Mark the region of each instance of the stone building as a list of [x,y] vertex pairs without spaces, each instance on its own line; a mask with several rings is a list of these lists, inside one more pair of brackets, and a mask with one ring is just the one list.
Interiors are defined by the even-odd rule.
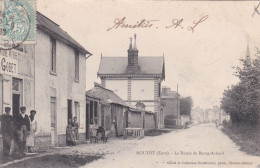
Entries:
[[132,46],[132,39],[130,39],[130,45],[128,51],[128,57],[101,57],[100,66],[99,65],[98,75],[101,79],[102,86],[114,91],[118,95],[131,106],[135,106],[137,102],[141,102],[145,104],[147,110],[156,113],[157,128],[164,128],[163,119],[163,110],[160,97],[161,83],[165,78],[165,69],[164,58],[163,56],[153,57],[139,56],[138,53],[139,52],[136,46],[136,34],[134,40],[135,38],[134,46]]
[[77,117],[80,125],[79,131],[81,139],[85,139],[86,125],[86,101],[85,97],[86,83],[86,56],[92,55],[54,22],[37,11],[37,30],[36,35],[37,41],[36,45],[22,45],[18,48],[10,50],[1,50],[1,59],[12,64],[12,68],[9,64],[9,69],[4,71],[0,70],[0,114],[6,105],[12,107],[12,114],[15,115],[19,113],[19,107],[23,105],[27,107],[27,115],[32,108],[37,111],[36,117],[38,120],[38,131],[37,138],[42,138],[41,142],[46,142],[46,145],[57,145],[65,143],[65,136],[68,120],[75,116]]
[[164,109],[164,118],[169,115],[173,115],[175,119],[175,123],[177,126],[180,120],[180,98],[179,100],[180,95],[176,92],[175,91],[171,91],[171,88],[164,86],[162,89],[161,96],[161,100],[164,104],[163,111]]

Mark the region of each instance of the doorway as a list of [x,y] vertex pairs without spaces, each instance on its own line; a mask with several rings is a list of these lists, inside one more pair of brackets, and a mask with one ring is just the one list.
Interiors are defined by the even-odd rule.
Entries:
[[13,116],[17,116],[19,114],[20,110],[19,111],[20,106],[24,105],[22,103],[23,92],[22,91],[23,89],[22,85],[22,81],[21,79],[13,78],[12,79],[12,104]]
[[15,117],[19,114],[20,102],[20,94],[13,94],[12,98],[13,97],[12,101],[13,103],[12,110],[13,108],[13,116]]
[[68,114],[68,121],[67,121],[69,124],[69,119],[72,123],[72,100],[67,99],[69,100],[67,100]]
[[51,145],[54,146],[56,145],[57,141],[58,137],[57,139],[57,127],[56,122],[57,124],[56,114],[57,116],[56,111],[56,97],[51,97],[50,100],[50,105],[51,117],[50,115],[51,119]]

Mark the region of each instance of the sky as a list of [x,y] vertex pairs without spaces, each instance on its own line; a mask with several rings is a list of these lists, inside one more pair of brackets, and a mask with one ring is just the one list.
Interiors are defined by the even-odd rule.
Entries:
[[[241,66],[240,59],[245,57],[248,44],[252,59],[256,51],[255,47],[260,47],[260,15],[252,15],[254,11],[254,6],[258,5],[259,1],[235,1],[231,2],[217,1],[123,1],[97,1],[75,0],[37,0],[37,10],[55,22],[70,35],[89,51],[93,55],[87,59],[86,67],[86,86],[87,90],[92,88],[95,82],[100,82],[97,73],[100,61],[101,53],[103,57],[110,56],[127,56],[127,50],[129,46],[129,38],[137,34],[137,47],[139,51],[139,56],[164,56],[165,60],[166,79],[162,82],[162,86],[167,86],[176,91],[177,84],[182,97],[189,96],[193,98],[194,106],[198,106],[202,108],[209,108],[213,106],[219,106],[223,92],[227,87],[237,83],[238,79],[232,74],[236,71],[231,67],[237,66]],[[121,19],[125,17],[125,24],[135,24],[143,19],[148,20],[154,20],[152,28],[118,28],[107,31],[107,29],[114,26],[115,19]],[[176,28],[172,27],[167,29],[166,26],[171,26],[174,19],[182,20],[181,25]],[[200,19],[208,17],[196,26],[193,33],[187,29],[193,27]]]

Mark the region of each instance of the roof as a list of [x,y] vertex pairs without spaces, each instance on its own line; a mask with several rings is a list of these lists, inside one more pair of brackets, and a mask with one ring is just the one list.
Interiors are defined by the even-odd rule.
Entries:
[[75,40],[66,32],[62,29],[61,29],[59,25],[54,22],[39,12],[37,12],[37,28],[39,28],[48,33],[63,41],[68,44],[74,47],[80,51],[85,54],[91,54],[82,46]]
[[[128,62],[128,57],[101,57],[100,66],[99,65],[98,75],[124,75],[129,74],[127,70]],[[134,75],[161,75],[164,79],[164,57],[162,56],[152,57],[138,56],[138,63],[140,70]]]
[[95,86],[91,89],[86,92],[86,96],[88,96],[96,99],[100,99],[101,101],[101,103],[106,103],[104,104],[110,103],[108,104],[112,103],[117,104],[124,106],[127,106],[128,108],[128,106],[123,99],[122,99],[116,94],[111,90],[105,88],[96,83],[95,82]]

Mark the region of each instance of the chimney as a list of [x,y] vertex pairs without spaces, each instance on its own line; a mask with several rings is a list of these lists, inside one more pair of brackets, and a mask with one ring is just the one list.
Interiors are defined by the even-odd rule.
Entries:
[[132,73],[137,71],[139,69],[138,62],[138,50],[136,46],[136,33],[134,36],[134,46],[132,49],[132,38],[130,38],[130,45],[128,51],[128,72]]

